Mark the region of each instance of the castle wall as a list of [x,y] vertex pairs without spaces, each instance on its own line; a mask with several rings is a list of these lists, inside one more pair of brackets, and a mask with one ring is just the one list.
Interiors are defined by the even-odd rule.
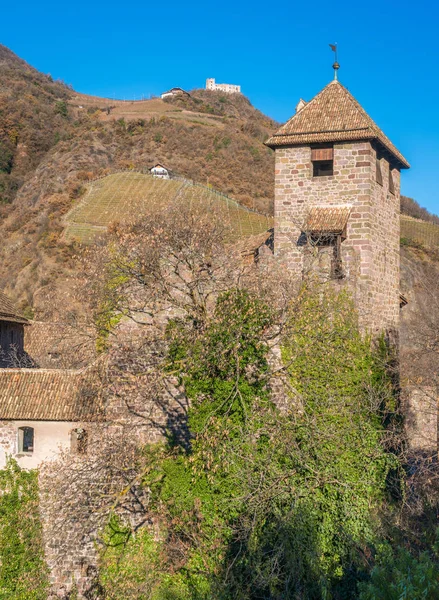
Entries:
[[220,84],[216,83],[214,78],[208,78],[206,81],[206,89],[214,91],[222,91],[228,93],[240,93],[241,89],[240,85],[230,84]]
[[405,418],[405,430],[410,451],[414,453],[437,453],[438,449],[438,401],[439,403],[438,390],[432,386],[406,386],[403,395],[403,402]]
[[[178,380],[170,378],[166,383],[165,389],[157,389],[157,396],[147,401],[151,383],[146,376],[136,378],[136,383],[128,382],[114,383],[109,397],[103,422],[83,425],[89,434],[87,455],[84,460],[92,459],[89,464],[89,478],[85,476],[88,486],[92,488],[99,484],[99,475],[94,472],[93,461],[111,440],[120,440],[116,450],[120,452],[122,441],[126,457],[132,447],[163,442],[169,435],[184,442],[187,438],[187,413],[188,401],[177,384]],[[85,526],[80,517],[72,519],[71,508],[63,506],[62,496],[54,498],[49,491],[54,486],[50,482],[53,472],[49,464],[40,474],[40,488],[47,491],[42,494],[40,503],[45,541],[45,553],[50,572],[50,582],[54,598],[67,599],[74,589],[79,600],[93,597],[93,589],[97,585],[98,557],[98,529],[91,531]],[[77,477],[76,473],[77,457],[65,457],[58,463],[54,463],[55,471],[62,469],[66,477],[70,479],[69,494],[81,494],[82,490],[76,488],[84,485],[84,475]],[[145,514],[139,515],[143,519]]]
[[299,146],[276,149],[275,186],[275,253],[291,271],[293,276],[302,277],[314,271],[325,275],[329,283],[329,271],[325,251],[313,254],[308,246],[303,244],[302,228],[310,208],[314,206],[329,207],[351,207],[346,238],[341,245],[341,256],[345,279],[331,281],[333,285],[349,288],[353,295],[359,312],[361,326],[375,333],[384,329],[397,327],[399,310],[399,172],[395,171],[395,195],[388,192],[388,163],[382,159],[383,187],[375,181],[375,150],[369,142],[334,143],[334,170],[331,176],[313,177],[310,146]]
[[[70,448],[70,432],[78,425],[72,422],[30,421],[0,421],[0,469],[4,468],[8,456],[12,456],[16,460],[20,467],[27,469],[34,469],[39,467],[43,462],[55,460],[62,452]],[[31,453],[18,453],[18,429],[21,427],[32,427],[34,430],[34,451]]]
[[380,160],[383,184],[376,183],[376,150],[372,147],[370,155],[372,184],[372,231],[373,239],[372,268],[370,272],[370,292],[373,303],[371,309],[378,330],[388,328],[398,329],[400,310],[399,304],[400,284],[400,173],[398,169],[393,169],[394,193],[389,191],[389,163],[384,157]]

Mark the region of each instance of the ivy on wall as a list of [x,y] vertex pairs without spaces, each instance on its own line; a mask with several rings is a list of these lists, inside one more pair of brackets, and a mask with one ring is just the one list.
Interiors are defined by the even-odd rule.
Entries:
[[134,598],[161,600],[285,599],[355,598],[358,581],[367,578],[370,557],[380,539],[382,525],[380,515],[388,503],[387,480],[390,470],[398,470],[398,459],[382,444],[383,425],[393,404],[391,383],[385,372],[385,364],[359,332],[355,310],[349,295],[303,292],[291,307],[289,321],[283,339],[283,358],[290,382],[292,410],[283,414],[271,403],[268,384],[268,334],[277,316],[261,299],[244,290],[232,290],[219,297],[215,314],[201,326],[190,321],[174,321],[169,328],[169,371],[178,374],[191,400],[189,421],[192,437],[190,450],[170,446],[145,449],[148,470],[143,481],[151,496],[151,511],[162,532],[156,540],[146,531],[131,537],[127,546],[117,546],[103,556],[101,576],[111,599]]
[[5,468],[0,471],[0,600],[46,600],[48,588],[48,572],[44,557],[42,534],[42,528],[38,506],[38,481],[36,472],[21,469],[13,459],[9,459]]

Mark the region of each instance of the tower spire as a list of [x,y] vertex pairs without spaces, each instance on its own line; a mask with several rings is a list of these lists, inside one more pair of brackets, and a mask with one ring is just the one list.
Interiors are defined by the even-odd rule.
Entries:
[[334,80],[337,81],[338,79],[337,72],[340,67],[340,66],[337,59],[337,43],[333,44],[329,44],[330,47],[335,54],[335,61],[333,65],[334,73]]

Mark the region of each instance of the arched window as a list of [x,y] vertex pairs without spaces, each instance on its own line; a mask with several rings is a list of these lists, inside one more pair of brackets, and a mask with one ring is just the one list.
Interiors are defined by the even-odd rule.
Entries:
[[71,449],[72,453],[79,454],[85,454],[87,451],[88,434],[86,430],[82,428],[76,428],[71,431]]
[[34,450],[34,429],[31,427],[20,427],[18,430],[18,453],[32,453]]

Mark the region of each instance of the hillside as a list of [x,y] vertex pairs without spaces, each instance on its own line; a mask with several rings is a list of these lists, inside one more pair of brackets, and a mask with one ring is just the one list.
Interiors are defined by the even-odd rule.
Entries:
[[426,221],[401,214],[401,245],[406,246],[415,243],[419,244],[427,248],[432,248],[439,247],[439,224],[434,221]]
[[204,186],[197,185],[186,180],[168,180],[156,179],[149,175],[136,172],[123,172],[109,175],[87,185],[87,190],[83,197],[64,218],[66,228],[63,237],[67,242],[91,243],[99,234],[105,233],[109,225],[114,222],[128,223],[132,219],[132,215],[141,216],[170,205],[176,199],[194,206],[199,204],[210,207],[211,211],[221,214],[222,221],[231,231],[231,235],[238,237],[256,235],[267,230],[274,225],[271,218],[245,208],[232,199]]
[[402,195],[401,196],[401,213],[410,217],[428,222],[435,223],[439,225],[439,216],[433,214],[426,209],[420,206],[418,202],[412,198]]
[[11,201],[17,191],[42,158],[57,142],[68,134],[67,109],[66,102],[72,93],[62,82],[54,82],[50,76],[39,73],[5,47],[0,45],[0,204]]
[[44,291],[51,294],[60,281],[67,281],[74,267],[75,243],[63,237],[63,218],[86,192],[88,183],[97,177],[123,169],[143,170],[156,162],[163,162],[179,175],[209,186],[232,197],[249,208],[268,214],[272,211],[274,155],[272,151],[263,145],[263,141],[277,125],[253,107],[244,96],[227,97],[217,92],[193,91],[190,107],[156,99],[134,102],[116,101],[79,94],[33,69],[4,46],[0,47],[0,231],[3,241],[0,251],[0,286],[15,299],[23,310],[38,307],[38,299]]
[[[190,97],[179,97],[162,100],[157,98],[133,102],[100,98],[78,93],[32,68],[5,47],[0,45],[0,233],[3,242],[0,248],[0,286],[29,314],[41,310],[40,297],[61,297],[63,307],[69,279],[76,268],[77,242],[89,239],[93,229],[106,227],[113,220],[124,220],[124,210],[148,198],[157,205],[159,195],[140,184],[135,187],[114,177],[99,182],[95,179],[123,170],[144,171],[155,162],[162,162],[180,176],[224,193],[246,207],[262,214],[272,215],[274,154],[262,143],[278,125],[252,106],[248,99],[241,95],[231,95],[203,90],[192,90]],[[428,245],[437,243],[437,226],[408,218],[402,220],[402,237]],[[403,210],[413,217],[426,216],[415,209],[417,205],[412,201],[403,203]],[[239,223],[254,213],[237,211]],[[89,204],[96,199],[99,216],[93,215]],[[108,199],[107,193],[111,196],[111,208],[106,215],[104,206]],[[171,195],[172,181],[160,202]],[[190,191],[210,199],[209,192]],[[251,217],[261,221],[271,224],[269,219]],[[129,206],[126,197],[130,193]]]

